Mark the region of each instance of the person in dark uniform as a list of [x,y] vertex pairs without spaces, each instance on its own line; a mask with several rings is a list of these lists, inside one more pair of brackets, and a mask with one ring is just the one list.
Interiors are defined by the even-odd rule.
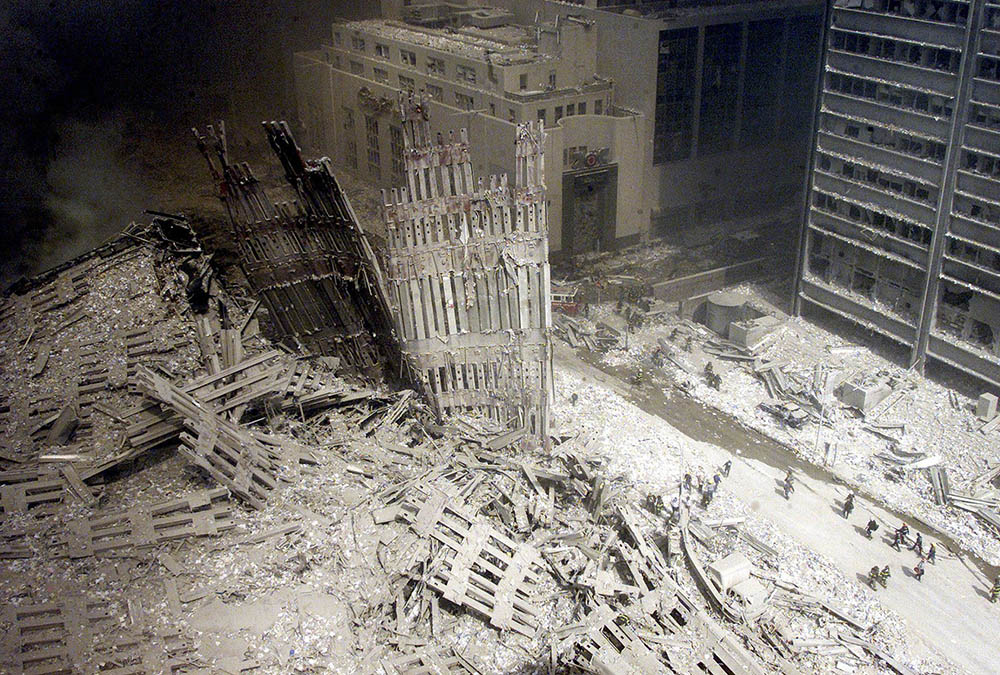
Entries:
[[854,493],[849,493],[843,505],[843,517],[846,519],[850,517],[850,515],[854,508]]
[[869,572],[868,579],[869,584],[873,590],[877,590],[877,584],[880,575],[880,571],[877,565],[873,566]]
[[793,475],[792,471],[788,470],[783,482],[784,495],[786,499],[789,499],[791,493],[794,492]]

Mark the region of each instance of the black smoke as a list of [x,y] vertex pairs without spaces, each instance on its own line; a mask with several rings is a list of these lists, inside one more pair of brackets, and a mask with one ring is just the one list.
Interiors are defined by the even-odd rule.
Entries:
[[[336,15],[357,16],[372,12],[377,2],[301,0],[215,1],[179,0],[8,0],[0,5],[0,244],[2,285],[78,254],[108,238],[155,203],[149,203],[151,172],[136,171],[135,166],[155,166],[157,157],[134,157],[151,146],[141,141],[149,137],[184,138],[191,128],[225,117],[235,136],[260,137],[256,124],[263,118],[294,117],[291,51],[316,47],[327,36]],[[200,189],[201,176],[192,176],[192,190]]]

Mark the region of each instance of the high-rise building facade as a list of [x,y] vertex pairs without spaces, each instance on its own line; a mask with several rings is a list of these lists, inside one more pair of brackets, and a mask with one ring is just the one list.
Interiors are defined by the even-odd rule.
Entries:
[[931,358],[1000,386],[1000,4],[994,0],[835,0],[829,11],[822,80],[795,299],[797,311],[810,306],[833,312],[905,346],[918,367]]
[[[643,171],[644,191],[649,197],[648,229],[651,237],[684,234],[684,241],[705,241],[721,222],[775,216],[801,203],[810,139],[809,132],[823,25],[823,0],[487,0],[514,11],[518,19],[526,21],[537,15],[549,21],[575,16],[594,22],[599,47],[598,74],[613,80],[616,105],[640,113],[645,118]],[[787,225],[788,236],[796,236],[797,220]]]
[[381,3],[386,19],[338,24],[322,48],[296,54],[296,81],[304,144],[378,184],[392,185],[402,171],[398,124],[382,101],[395,101],[399,90],[424,91],[429,97],[435,131],[463,125],[480,148],[472,161],[479,174],[512,172],[516,123],[543,120],[546,130],[549,241],[552,252],[606,250],[681,231],[708,236],[713,223],[777,212],[801,198],[809,146],[809,128],[822,29],[822,0],[623,2],[571,2],[548,0],[483,0],[488,7],[462,2],[394,1]]

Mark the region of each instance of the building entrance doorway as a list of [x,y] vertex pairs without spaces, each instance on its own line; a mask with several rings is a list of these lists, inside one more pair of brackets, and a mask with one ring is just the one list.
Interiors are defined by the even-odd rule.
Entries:
[[617,165],[605,165],[600,168],[563,173],[563,249],[573,253],[609,250],[613,245],[616,229]]

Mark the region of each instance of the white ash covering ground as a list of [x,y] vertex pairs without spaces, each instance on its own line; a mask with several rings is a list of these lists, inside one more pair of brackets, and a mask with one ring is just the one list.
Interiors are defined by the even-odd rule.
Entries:
[[[687,437],[661,418],[646,413],[603,385],[557,364],[555,375],[557,394],[553,406],[554,415],[561,431],[581,431],[581,437],[594,439],[587,445],[605,460],[605,467],[611,476],[619,476],[621,485],[633,486],[641,494],[672,494],[686,472],[710,475],[718,468],[712,459],[722,456],[722,451]],[[795,585],[803,592],[840,606],[861,622],[875,626],[871,639],[888,653],[913,667],[917,672],[958,673],[962,671],[908,635],[905,622],[897,615],[879,604],[874,593],[860,586],[830,561],[785,536],[767,519],[756,516],[749,506],[727,492],[724,478],[719,497],[712,502],[706,513],[694,508],[708,520],[745,516],[745,529],[779,553],[778,569],[774,569],[761,553],[734,537],[728,546],[709,555],[708,561],[736,550],[742,552],[759,568]],[[825,615],[809,616],[793,611],[776,610],[790,625],[792,633],[802,638],[828,637],[827,625],[833,630],[840,622]],[[817,668],[814,672],[830,672],[843,657],[811,655],[804,657]],[[684,567],[678,580],[690,596],[701,603],[701,594]],[[646,522],[661,533],[666,529],[664,520],[646,517]],[[854,673],[882,672],[877,666],[864,666]],[[574,392],[578,395],[575,404],[569,398]]]
[[[788,428],[757,406],[769,398],[764,383],[739,364],[701,352],[700,343],[718,336],[702,326],[689,354],[682,351],[684,334],[675,341],[681,360],[695,374],[684,376],[669,362],[664,367],[692,384],[690,394],[707,405],[729,413],[744,424],[794,449],[801,458],[822,466],[827,440],[838,444],[836,463],[826,468],[893,509],[914,516],[954,538],[960,545],[993,565],[1000,565],[1000,540],[968,512],[934,504],[930,482],[924,470],[908,471],[901,482],[886,478],[890,466],[873,456],[888,449],[888,441],[863,430],[864,419],[843,410],[836,400],[825,412],[834,429],[824,429],[817,444],[817,424],[808,422],[802,430]],[[957,411],[949,401],[949,389],[937,382],[916,376],[907,379],[914,387],[878,419],[879,423],[899,422],[907,425],[900,447],[942,457],[942,466],[947,467],[953,490],[966,491],[970,479],[1000,462],[1000,435],[981,435],[973,413],[974,401],[958,394],[961,405]],[[845,340],[802,318],[786,316],[771,308],[784,322],[756,355],[765,360],[788,360],[787,372],[809,382],[816,362],[857,374],[885,372],[903,378],[906,370],[861,345],[839,354],[827,349],[846,346]],[[609,351],[602,360],[609,365],[631,367],[647,363],[658,339],[667,338],[681,322],[672,315],[662,323],[647,325],[628,336],[629,348]],[[591,309],[591,317],[616,326],[624,325],[610,304]],[[723,379],[719,392],[708,386],[699,374],[709,360]],[[735,288],[757,307],[767,307],[767,301],[751,286]]]
[[[94,643],[140,630],[147,637],[176,629],[192,641],[190,665],[233,672],[250,665],[263,674],[297,672],[380,673],[382,660],[414,647],[454,647],[487,673],[545,672],[552,632],[578,619],[579,606],[545,574],[539,591],[540,629],[534,640],[494,630],[479,616],[440,601],[445,625],[434,630],[411,614],[392,622],[395,597],[391,584],[428,555],[428,545],[400,521],[375,526],[371,512],[382,505],[376,493],[450,457],[453,445],[429,443],[429,463],[420,465],[383,449],[383,439],[363,439],[348,414],[333,410],[308,420],[272,417],[269,431],[294,438],[314,452],[319,465],[302,467],[299,477],[276,490],[265,509],[254,513],[232,500],[234,529],[219,536],[179,540],[151,549],[124,548],[117,555],[73,559],[53,557],[48,549],[53,539],[65,535],[67,520],[89,516],[92,510],[73,502],[60,505],[54,517],[40,518],[36,512],[16,513],[0,519],[0,542],[19,540],[31,550],[30,558],[0,561],[0,602],[8,607],[62,600],[72,593],[107,602],[109,618],[93,635]],[[125,388],[125,344],[117,333],[152,323],[156,350],[145,360],[186,381],[200,372],[191,324],[171,302],[182,293],[172,275],[160,275],[148,259],[140,256],[90,278],[90,294],[76,301],[90,316],[72,330],[57,330],[75,309],[61,308],[45,316],[53,350],[45,370],[25,386],[23,375],[35,359],[43,332],[30,339],[29,322],[20,319],[4,345],[3,394],[15,399],[12,428],[22,437],[28,432],[27,400],[52,395],[58,408],[69,394],[59,388],[81,371],[76,347],[82,338],[101,340],[113,370],[101,400],[114,413],[136,402]],[[719,462],[719,450],[693,442],[661,419],[643,412],[606,387],[559,367],[554,420],[563,431],[582,438],[574,447],[599,459],[619,500],[633,505],[647,536],[664,534],[664,520],[638,507],[644,495],[671,491],[685,471],[709,473]],[[768,522],[750,515],[746,528],[781,553],[781,569],[805,590],[849,608],[857,616],[881,621],[872,638],[921,671],[953,672],[943,663],[917,650],[907,654],[900,621],[823,560],[777,534]],[[215,485],[176,453],[154,451],[109,477],[100,502],[100,512],[146,506]],[[89,441],[73,450],[101,457],[117,449],[123,435],[106,414],[94,411]],[[559,510],[557,530],[586,528],[587,514],[578,506]],[[796,634],[821,636],[826,624],[785,612]],[[745,514],[746,506],[722,496],[712,507],[711,514]],[[680,560],[678,581],[695,603],[705,603]],[[808,657],[820,672],[836,667],[836,657]],[[247,539],[292,524],[299,529],[253,542]],[[400,424],[384,441],[406,442],[408,430]],[[538,545],[554,528],[536,528],[527,541]],[[763,566],[758,554],[736,541],[729,543]],[[671,656],[688,661],[702,645],[690,643],[689,653]],[[28,309],[23,298],[14,316],[24,319]],[[171,336],[180,333],[185,347],[173,348]],[[527,452],[515,459],[547,460]],[[864,664],[857,672],[880,672]]]

